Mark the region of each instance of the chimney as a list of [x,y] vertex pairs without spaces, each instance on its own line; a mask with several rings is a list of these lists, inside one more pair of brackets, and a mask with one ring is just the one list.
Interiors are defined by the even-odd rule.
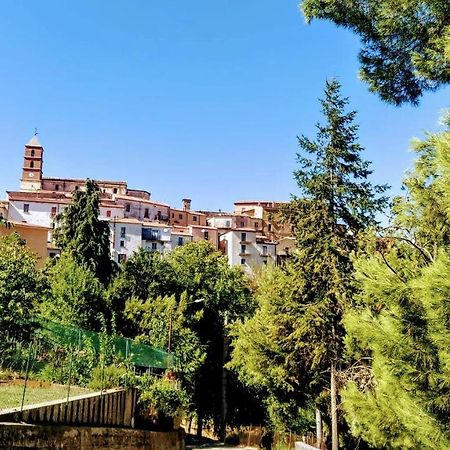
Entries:
[[185,211],[190,211],[191,199],[184,198],[186,199],[182,199],[183,209]]

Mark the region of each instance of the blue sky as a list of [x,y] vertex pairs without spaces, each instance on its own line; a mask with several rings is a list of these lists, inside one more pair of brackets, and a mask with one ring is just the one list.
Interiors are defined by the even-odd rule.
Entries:
[[0,134],[0,198],[9,190],[18,190],[24,144],[37,126],[44,149],[44,174],[51,176],[126,180],[130,187],[150,190],[154,199],[179,206],[183,197],[193,198],[192,208],[230,210],[234,201],[241,199],[265,199],[284,200],[297,191],[291,174],[295,168],[296,134],[314,135],[314,125],[320,118],[318,100],[322,93],[325,78],[337,76],[343,85],[343,93],[351,98],[351,107],[359,111],[360,141],[367,149],[366,158],[373,161],[375,182],[392,184],[392,193],[398,193],[405,170],[410,167],[413,156],[408,150],[410,138],[436,128],[441,110],[448,107],[449,89],[426,94],[418,108],[406,106],[398,108],[384,104],[357,78],[358,38],[323,21],[306,25],[298,9],[298,0],[198,0],[193,2],[142,0],[125,1],[3,0],[0,18]]

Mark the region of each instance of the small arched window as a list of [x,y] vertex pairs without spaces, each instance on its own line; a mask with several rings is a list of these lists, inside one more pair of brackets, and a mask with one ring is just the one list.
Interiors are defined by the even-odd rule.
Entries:
[[35,155],[35,151],[33,148],[31,151],[31,157],[34,157]]
[[34,168],[34,161],[30,161],[30,168]]

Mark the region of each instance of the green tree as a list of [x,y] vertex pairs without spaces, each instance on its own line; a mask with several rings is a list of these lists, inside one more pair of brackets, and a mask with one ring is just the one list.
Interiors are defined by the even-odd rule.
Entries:
[[48,288],[45,296],[45,300],[40,307],[43,317],[50,320],[91,330],[100,330],[103,318],[111,319],[105,299],[104,287],[92,271],[86,265],[80,264],[71,252],[67,251],[62,253],[60,258],[46,270]]
[[26,246],[24,240],[15,233],[0,239],[0,352],[13,341],[22,341],[28,339],[33,327],[33,312],[38,303],[42,285],[40,275],[36,268],[36,260],[34,256]]
[[110,278],[113,272],[114,265],[110,257],[110,231],[108,222],[100,220],[100,190],[94,181],[87,179],[85,190],[74,191],[72,202],[56,217],[57,225],[54,231],[54,238],[57,245],[64,251],[70,251],[78,264],[85,266],[95,274],[101,282],[106,283]]
[[344,411],[353,434],[364,439],[376,448],[448,448],[450,444],[449,422],[450,412],[450,380],[449,361],[450,335],[448,299],[450,295],[449,211],[450,201],[450,128],[440,133],[427,136],[427,140],[413,144],[418,156],[414,169],[405,180],[406,196],[395,203],[395,231],[377,240],[374,255],[360,257],[356,263],[356,276],[359,288],[358,307],[346,313],[344,322],[347,333],[347,351],[357,361],[347,374],[347,385],[342,394]]
[[116,317],[118,331],[125,335],[130,336],[135,335],[140,333],[138,322],[127,316],[126,307],[126,301],[131,300],[135,301],[145,302],[149,299],[153,299],[162,296],[180,295],[182,291],[176,280],[175,272],[168,260],[162,254],[155,252],[150,252],[143,248],[140,248],[122,265],[120,271],[111,284],[108,290],[108,299],[112,309],[115,313]]
[[[249,313],[253,306],[247,279],[240,269],[229,267],[227,260],[208,240],[183,245],[166,256],[150,253],[144,249],[138,252],[126,262],[110,290],[109,297],[112,304],[118,305],[118,316],[123,317],[121,331],[131,337],[136,337],[155,346],[168,348],[168,330],[171,329],[171,347],[181,364],[180,379],[192,402],[192,409],[201,420],[212,420],[218,430],[223,425],[225,413],[223,405],[225,379],[223,369],[224,363],[228,357],[226,353],[227,332],[226,323]],[[228,415],[234,415],[232,410]]]
[[360,0],[356,1],[342,0],[303,0],[301,5],[308,23],[314,19],[324,19],[351,30],[361,38],[362,46],[359,56],[361,67],[361,78],[369,84],[370,90],[379,94],[382,99],[397,105],[407,101],[416,104],[424,91],[433,90],[450,82],[450,3],[446,0]]
[[[298,140],[303,152],[298,155],[299,168],[294,174],[303,197],[295,197],[285,211],[286,217],[292,225],[297,240],[297,249],[292,262],[283,269],[293,278],[284,302],[274,302],[270,313],[257,323],[264,327],[272,327],[284,355],[278,363],[282,368],[283,377],[289,380],[289,384],[277,390],[276,395],[287,406],[293,402],[295,407],[315,403],[331,420],[333,427],[333,445],[337,446],[337,400],[336,373],[342,369],[343,336],[342,315],[345,308],[351,305],[353,292],[352,285],[353,266],[350,256],[358,247],[358,234],[367,228],[376,224],[375,216],[385,205],[386,199],[380,196],[387,186],[374,186],[367,180],[370,174],[369,163],[361,159],[362,148],[357,142],[357,127],[354,123],[355,112],[344,112],[349,100],[341,97],[339,83],[335,80],[326,83],[324,98],[321,102],[325,125],[317,125],[318,133],[315,142],[302,135]],[[331,404],[329,409],[326,401],[329,397]],[[240,334],[235,347],[239,348]],[[262,336],[267,332],[263,330],[258,334]],[[275,364],[275,372],[281,369]]]

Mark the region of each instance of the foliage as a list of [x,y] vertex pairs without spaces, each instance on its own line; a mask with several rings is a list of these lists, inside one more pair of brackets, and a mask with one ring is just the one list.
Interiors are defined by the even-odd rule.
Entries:
[[326,121],[324,125],[319,124],[317,140],[313,141],[303,135],[299,139],[299,146],[304,150],[298,157],[300,168],[294,173],[304,198],[295,198],[285,210],[285,214],[293,228],[297,243],[297,248],[293,260],[281,268],[266,272],[260,280],[255,295],[258,300],[258,308],[255,315],[235,328],[234,351],[231,365],[245,382],[266,392],[266,401],[271,422],[275,427],[297,429],[311,424],[298,418],[308,416],[308,410],[318,407],[327,419],[331,374],[346,364],[342,359],[344,329],[342,325],[342,311],[352,303],[352,265],[350,254],[358,248],[358,234],[368,227],[375,225],[375,214],[385,206],[386,199],[378,196],[385,191],[386,186],[372,186],[367,179],[371,172],[368,165],[360,156],[362,149],[356,140],[357,126],[353,124],[355,112],[345,113],[348,100],[341,97],[339,82],[333,80],[326,83],[322,108]]
[[109,303],[116,314],[117,327],[123,333],[127,335],[135,335],[140,332],[138,323],[131,320],[124,315],[127,300],[133,299],[144,302],[149,298],[175,294],[179,292],[174,271],[172,267],[164,256],[156,252],[150,252],[143,248],[140,248],[122,265],[120,273],[114,279],[107,293]]
[[302,0],[302,8],[308,22],[314,19],[332,20],[336,25],[349,29],[360,36],[363,47],[359,54],[361,66],[360,77],[368,83],[371,90],[379,94],[382,99],[397,105],[407,101],[416,104],[424,91],[433,90],[450,82],[450,3],[446,0],[361,0],[357,1],[341,0]]
[[101,319],[102,315],[107,313],[103,286],[92,271],[85,265],[78,262],[71,252],[67,251],[62,253],[58,261],[47,268],[47,275],[48,289],[45,296],[45,300],[40,307],[43,317],[53,321],[57,321],[63,324],[72,325],[92,330],[99,330],[102,324]]
[[92,378],[89,384],[90,388],[98,390],[103,389],[107,389],[125,386],[127,377],[127,368],[122,365],[118,365],[112,364],[105,367],[99,366],[95,367],[92,374]]
[[36,259],[26,246],[24,241],[15,233],[0,239],[0,351],[11,345],[13,341],[20,341],[29,339],[30,333],[33,327],[32,315],[39,298],[42,286],[41,277],[36,268]]
[[[171,350],[175,355],[179,364],[176,375],[191,402],[193,410],[202,418],[213,419],[217,425],[220,419],[221,397],[221,386],[225,332],[225,318],[230,321],[247,314],[253,309],[248,281],[239,268],[230,268],[226,258],[207,240],[184,245],[165,256],[152,254],[144,250],[137,252],[122,267],[122,271],[109,290],[109,297],[117,312],[119,331],[155,347],[168,349],[168,338],[171,334]],[[238,398],[233,404],[240,403]]]
[[108,222],[100,219],[100,190],[95,182],[87,179],[85,190],[78,190],[73,192],[73,201],[56,217],[57,226],[54,231],[54,238],[57,245],[64,252],[69,252],[78,265],[88,268],[102,283],[106,283],[111,277],[114,267],[113,263],[110,258],[110,231]]
[[162,378],[153,377],[153,379],[148,378],[141,388],[141,394],[139,400],[141,408],[148,409],[152,409],[168,417],[173,417],[181,412],[187,405],[187,398],[183,390],[179,388],[176,384],[169,380]]
[[359,306],[344,316],[347,333],[347,352],[358,359],[357,366],[347,377],[348,384],[342,395],[345,414],[353,434],[366,440],[375,447],[403,448],[448,448],[450,444],[449,421],[450,413],[450,383],[449,360],[450,337],[448,300],[450,293],[450,256],[448,244],[450,218],[448,214],[450,177],[450,133],[448,129],[443,132],[428,136],[424,142],[416,142],[415,147],[419,154],[414,171],[408,175],[405,184],[407,191],[406,198],[397,200],[395,221],[397,234],[381,241],[385,245],[378,245],[378,252],[371,256],[358,258],[356,276],[361,292],[358,298]]

